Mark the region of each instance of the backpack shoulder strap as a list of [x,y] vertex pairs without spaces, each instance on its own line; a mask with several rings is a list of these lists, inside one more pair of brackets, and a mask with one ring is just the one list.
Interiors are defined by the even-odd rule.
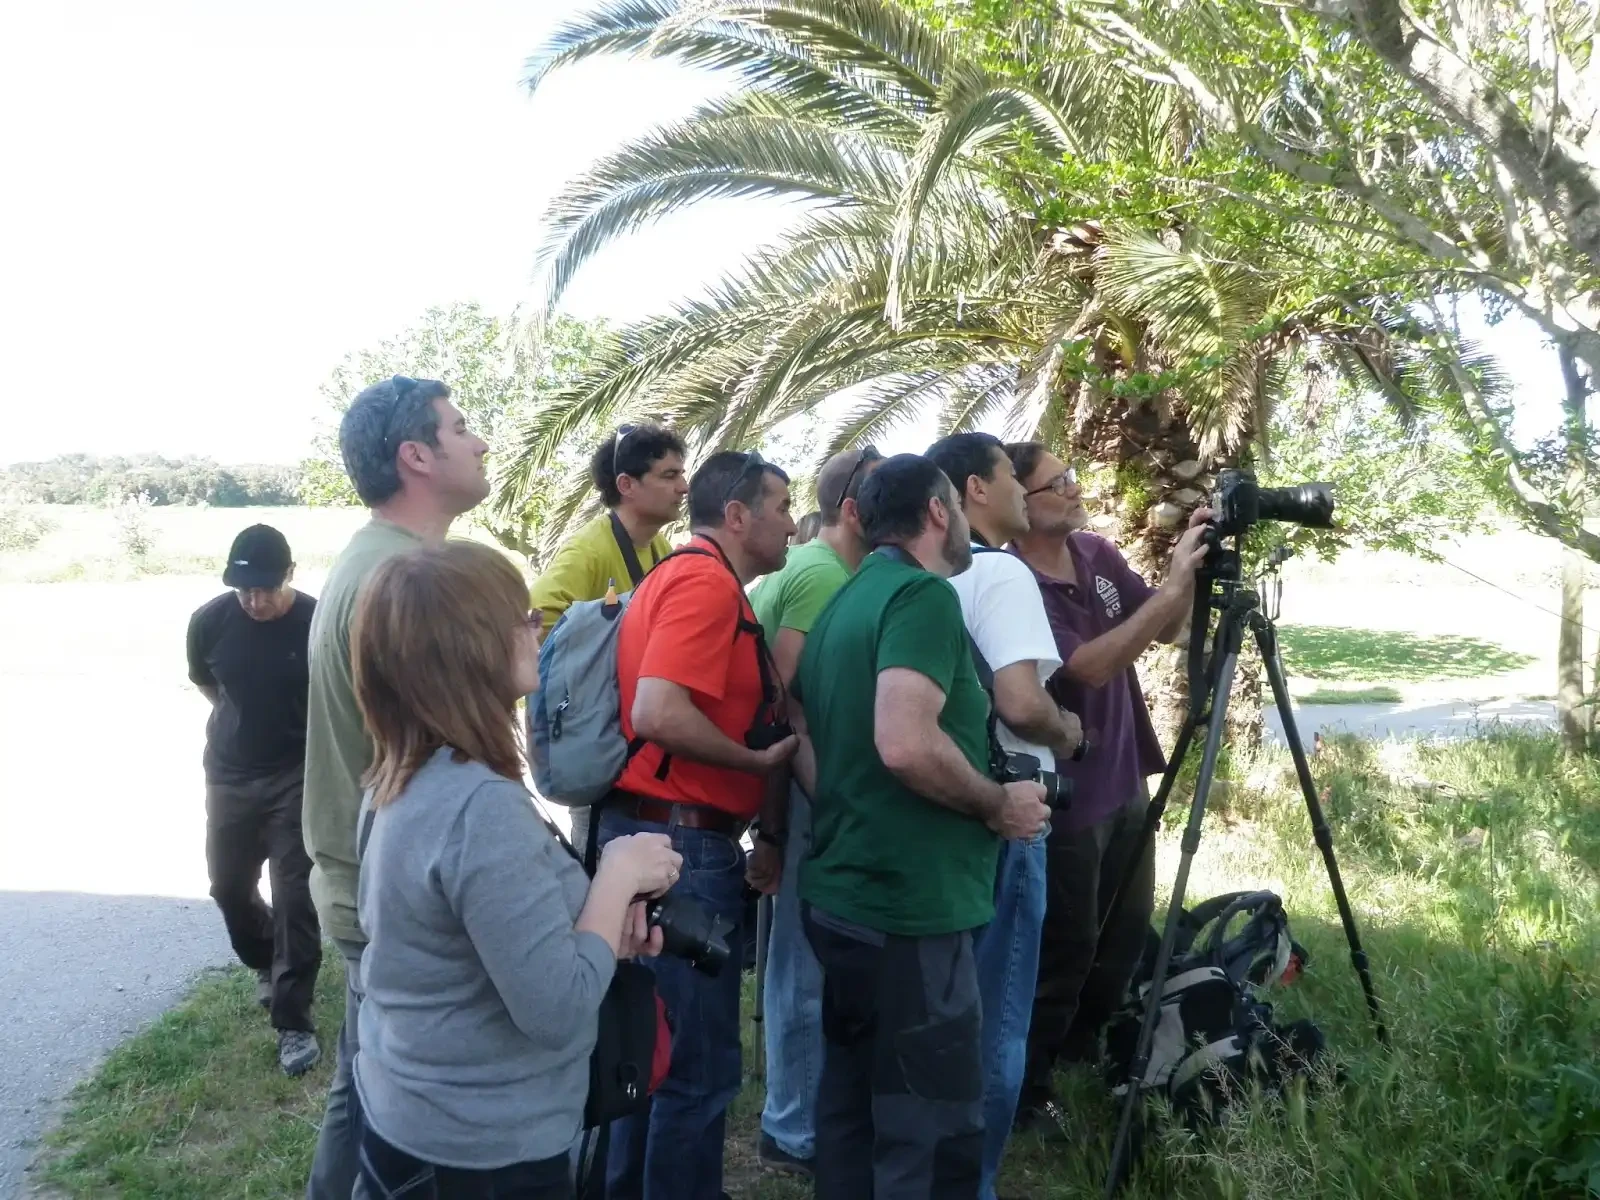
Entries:
[[610,527],[634,588],[637,588],[647,573],[643,570],[632,540],[614,509],[610,514]]

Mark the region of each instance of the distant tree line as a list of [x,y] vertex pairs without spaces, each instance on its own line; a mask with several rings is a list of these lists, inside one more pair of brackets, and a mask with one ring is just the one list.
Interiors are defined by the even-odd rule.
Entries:
[[298,466],[270,465],[220,465],[211,459],[192,457],[170,458],[154,455],[100,457],[84,454],[68,454],[43,462],[20,463],[0,468],[0,497],[15,503],[41,503],[70,505],[115,503],[126,497],[145,493],[153,505],[206,505],[225,507],[299,504],[301,471]]

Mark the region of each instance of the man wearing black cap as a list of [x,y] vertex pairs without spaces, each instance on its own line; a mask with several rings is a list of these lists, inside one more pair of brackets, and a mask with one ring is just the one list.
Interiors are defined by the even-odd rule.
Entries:
[[[321,960],[320,928],[309,890],[311,863],[302,840],[301,817],[307,714],[309,632],[315,600],[289,586],[294,567],[286,538],[272,526],[254,525],[239,533],[231,547],[222,580],[231,590],[196,610],[188,625],[187,650],[190,679],[212,703],[205,753],[207,831],[206,850],[211,895],[220,907],[234,951],[259,976],[258,997],[278,1033],[280,1067],[290,1076],[302,1075],[321,1058],[311,1019],[314,986]],[[269,864],[273,906],[266,906],[257,889],[263,863]]]

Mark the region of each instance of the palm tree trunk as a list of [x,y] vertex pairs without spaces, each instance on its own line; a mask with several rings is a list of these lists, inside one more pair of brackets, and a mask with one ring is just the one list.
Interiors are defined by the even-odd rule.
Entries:
[[[1072,431],[1070,453],[1091,465],[1092,492],[1085,497],[1092,513],[1091,528],[1119,545],[1135,570],[1155,586],[1164,579],[1172,547],[1186,525],[1188,516],[1208,495],[1217,471],[1236,460],[1203,459],[1183,415],[1175,412],[1165,397],[1117,401],[1103,397],[1094,405],[1080,405],[1077,428]],[[1186,629],[1175,646],[1156,646],[1139,661],[1138,670],[1158,736],[1169,750],[1175,742],[1188,708],[1187,650],[1189,633]],[[1229,708],[1227,738],[1233,748],[1258,749],[1262,735],[1262,676],[1253,645],[1242,653]]]
[[[1587,747],[1590,730],[1590,709],[1584,703],[1583,621],[1586,559],[1569,547],[1563,551],[1561,613],[1557,661],[1557,712],[1563,745],[1569,753],[1582,753]],[[1558,348],[1565,387],[1563,406],[1566,432],[1567,468],[1564,500],[1567,511],[1582,515],[1587,478],[1587,431],[1586,408],[1588,381],[1581,373],[1571,349],[1565,343]]]

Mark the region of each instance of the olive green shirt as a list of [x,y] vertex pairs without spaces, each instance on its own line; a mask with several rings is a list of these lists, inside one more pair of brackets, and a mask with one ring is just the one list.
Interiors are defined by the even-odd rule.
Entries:
[[353,536],[334,564],[322,590],[310,627],[310,671],[303,811],[303,837],[313,863],[310,886],[323,931],[337,940],[365,943],[356,912],[357,859],[356,829],[363,789],[361,780],[371,762],[372,750],[354,695],[349,628],[360,587],[381,561],[424,545],[418,535],[375,517]]

